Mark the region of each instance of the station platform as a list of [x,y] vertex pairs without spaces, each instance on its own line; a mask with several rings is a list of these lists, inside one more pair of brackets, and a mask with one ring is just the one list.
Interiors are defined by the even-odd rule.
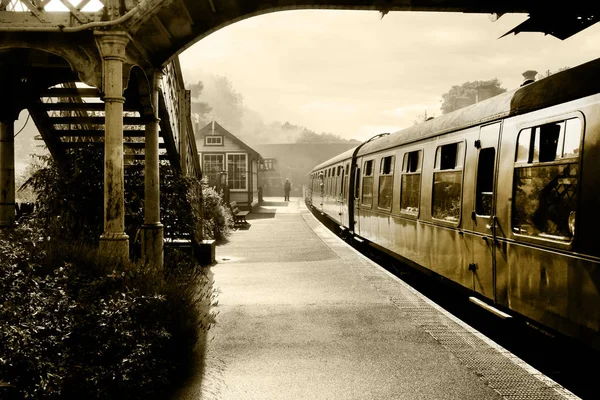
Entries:
[[403,282],[351,248],[318,222],[298,197],[286,203],[279,198],[265,198],[259,209],[248,216],[249,226],[232,232],[227,243],[217,248],[217,264],[212,267],[218,298],[216,325],[210,330],[203,375],[196,377],[177,397],[181,400],[308,399],[312,400],[353,399],[461,399],[578,399],[573,394],[449,314]]

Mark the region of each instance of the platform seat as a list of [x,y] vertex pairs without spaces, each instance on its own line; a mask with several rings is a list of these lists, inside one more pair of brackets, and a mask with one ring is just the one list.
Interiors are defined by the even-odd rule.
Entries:
[[249,211],[240,211],[239,206],[238,207],[237,202],[234,201],[229,203],[232,213],[234,220],[234,226],[236,226],[245,225],[249,223],[246,220],[246,216],[248,215]]

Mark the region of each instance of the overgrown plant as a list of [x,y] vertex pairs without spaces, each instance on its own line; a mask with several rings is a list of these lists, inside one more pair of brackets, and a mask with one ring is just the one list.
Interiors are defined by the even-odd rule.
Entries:
[[[176,250],[165,253],[165,269],[159,270],[145,268],[140,262],[119,261],[96,252],[98,239],[103,229],[103,156],[91,145],[76,154],[71,154],[62,168],[49,157],[41,157],[26,185],[37,193],[37,216],[14,230],[0,232],[0,398],[107,398],[164,398],[175,382],[189,372],[194,359],[194,347],[212,323],[210,304],[213,298],[212,284],[195,260]],[[198,180],[183,177],[167,165],[161,165],[161,218],[166,230],[177,235],[190,235],[198,240],[203,239],[202,190]],[[139,229],[143,223],[144,193],[143,165],[133,165],[126,169],[125,196],[126,228],[134,254],[139,247]]]
[[[90,146],[68,156],[69,160],[62,168],[49,156],[40,156],[37,166],[23,186],[33,188],[37,196],[37,220],[49,234],[73,240],[83,240],[96,245],[103,230],[104,189],[103,184],[103,155],[91,143]],[[165,231],[165,237],[192,237],[198,242],[206,238],[222,239],[229,233],[232,221],[230,213],[224,205],[222,195],[192,177],[185,178],[168,164],[160,163],[160,215]],[[144,168],[142,164],[127,166],[125,177],[125,233],[129,234],[132,257],[139,256],[140,242],[140,229],[144,222]],[[210,198],[204,200],[204,193]]]
[[49,235],[79,240],[84,239],[96,244],[103,230],[103,161],[102,154],[91,145],[76,156],[71,155],[62,168],[50,155],[38,156],[38,162],[30,177],[23,186],[32,188],[36,195],[36,220]]
[[211,283],[201,269],[194,268],[194,261],[182,255],[166,260],[168,274],[127,262],[119,263],[104,258],[92,248],[81,244],[68,244],[45,240],[38,230],[22,227],[9,235],[5,232],[0,237],[0,381],[0,399],[40,398],[57,399],[61,398],[113,399],[164,398],[194,362],[194,347],[212,322],[209,310],[212,292]]
[[233,225],[233,217],[230,210],[224,203],[222,191],[218,192],[214,187],[208,185],[207,181],[203,179],[200,184],[201,186],[204,211],[204,231],[209,237],[218,240],[222,240],[229,234]]

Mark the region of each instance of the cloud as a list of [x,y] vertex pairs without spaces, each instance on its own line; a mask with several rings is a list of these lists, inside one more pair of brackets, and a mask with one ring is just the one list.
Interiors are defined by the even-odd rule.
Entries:
[[357,111],[356,107],[351,104],[347,104],[334,102],[320,101],[314,101],[301,106],[300,109],[305,112],[323,112],[339,114],[349,114],[353,113]]
[[412,125],[414,118],[425,111],[439,115],[440,96],[453,86],[468,81],[498,78],[507,89],[517,88],[522,80],[521,73],[529,69],[542,71],[575,66],[595,58],[600,45],[600,23],[564,41],[537,33],[525,33],[498,38],[528,17],[521,14],[507,14],[494,23],[484,14],[403,12],[390,12],[381,21],[377,12],[309,10],[280,12],[256,17],[231,25],[203,39],[182,54],[181,59],[186,76],[200,75],[202,71],[227,76],[236,90],[243,94],[245,105],[260,114],[267,123],[274,120],[287,121],[321,132],[334,132],[346,138],[357,138],[377,126],[388,127]]

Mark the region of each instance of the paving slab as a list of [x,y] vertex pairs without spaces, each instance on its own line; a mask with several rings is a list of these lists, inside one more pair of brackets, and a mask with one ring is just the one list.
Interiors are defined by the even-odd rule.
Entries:
[[177,396],[178,400],[312,399],[516,399],[560,399],[576,397],[520,360],[447,313],[401,281],[355,251],[321,225],[305,207],[302,199],[292,197],[290,202],[267,198],[261,207],[248,216],[249,225],[232,233],[227,243],[217,248],[217,264],[212,268],[218,300],[216,323],[210,333],[203,375],[195,377]]

